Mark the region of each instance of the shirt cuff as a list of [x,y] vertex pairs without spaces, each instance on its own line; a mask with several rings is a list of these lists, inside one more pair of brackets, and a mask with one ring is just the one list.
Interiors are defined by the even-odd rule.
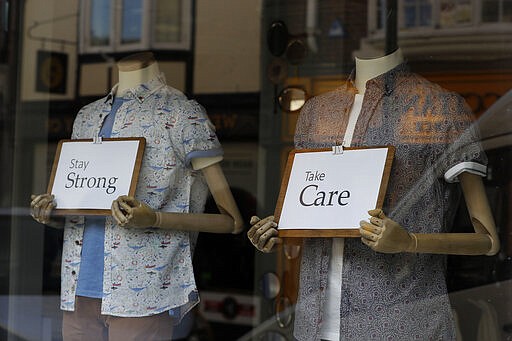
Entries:
[[462,162],[452,167],[444,173],[444,178],[446,182],[451,183],[458,182],[458,175],[464,172],[468,172],[474,174],[485,177],[487,172],[487,166],[481,164],[476,162]]
[[[223,158],[223,150],[220,148],[216,149],[206,150],[192,151],[186,155],[186,165],[188,166],[192,163],[193,168],[196,170],[204,168],[214,163],[221,161]],[[192,160],[196,160],[198,159],[205,159],[206,162],[195,162],[197,161],[192,162]]]

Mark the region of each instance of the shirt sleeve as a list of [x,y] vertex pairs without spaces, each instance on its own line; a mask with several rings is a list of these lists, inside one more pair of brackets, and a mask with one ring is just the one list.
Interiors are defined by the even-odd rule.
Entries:
[[460,174],[464,172],[468,172],[482,176],[485,176],[487,171],[487,158],[481,144],[478,122],[462,97],[454,93],[448,92],[442,99],[442,114],[445,127],[444,140],[445,138],[445,150],[441,160],[441,168],[439,173],[442,174],[445,180],[450,183],[457,182]]
[[180,114],[181,128],[179,136],[174,136],[175,142],[178,145],[187,166],[191,166],[191,160],[197,158],[213,158],[218,159],[218,157],[223,155],[223,151],[215,131],[215,127],[209,119],[203,107],[198,103],[192,100],[187,100],[180,109]]

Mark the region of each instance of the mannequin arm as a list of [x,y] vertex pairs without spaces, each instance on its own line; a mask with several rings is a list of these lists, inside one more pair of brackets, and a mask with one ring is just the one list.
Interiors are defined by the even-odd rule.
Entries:
[[252,226],[249,230],[247,234],[248,237],[251,242],[259,251],[267,253],[274,252],[277,248],[278,245],[282,244],[282,238],[278,237],[277,224],[274,220],[274,216],[269,216],[263,219],[256,216],[252,216],[250,222]]
[[144,228],[147,227],[156,227],[166,229],[220,233],[240,233],[243,227],[243,223],[242,218],[219,164],[215,163],[202,169],[204,175],[210,190],[221,214],[184,213],[156,212],[148,206],[132,197],[126,196],[122,196],[112,202],[112,215],[120,226]]
[[56,228],[63,228],[65,219],[64,217],[60,217],[52,216],[52,212],[56,205],[53,195],[48,194],[44,194],[36,195],[32,194],[31,197],[30,209],[31,215],[37,222]]
[[462,188],[475,233],[447,233],[423,234],[409,233],[394,221],[386,217],[381,210],[372,210],[368,212],[371,216],[370,222],[362,221],[360,230],[363,242],[375,251],[390,253],[404,252],[467,255],[495,255],[499,249],[499,241],[492,215],[481,178],[477,175],[463,172],[459,177]]

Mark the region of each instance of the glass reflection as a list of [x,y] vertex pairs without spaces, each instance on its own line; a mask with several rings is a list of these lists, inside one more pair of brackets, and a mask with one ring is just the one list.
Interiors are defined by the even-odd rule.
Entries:
[[291,302],[289,298],[285,296],[281,296],[276,302],[276,313],[275,315],[277,323],[279,327],[284,328],[288,327],[291,323],[293,319],[293,307]]
[[307,54],[307,48],[303,41],[296,39],[294,39],[288,43],[288,45],[286,49],[286,58],[289,62],[289,63],[293,65],[297,65],[301,64],[304,60]]
[[141,41],[142,33],[142,0],[124,0],[123,3],[122,26],[122,30],[121,43],[124,44],[137,43]]
[[154,30],[153,38],[155,42],[165,43],[170,42],[180,42],[182,34],[182,0],[155,0],[154,21]]
[[111,5],[110,1],[91,0],[90,34],[90,44],[93,46],[106,46],[110,44],[111,11]]
[[294,259],[298,257],[300,253],[301,247],[300,245],[286,244],[284,244],[283,249],[285,256],[288,259]]
[[279,105],[283,111],[290,112],[298,111],[302,108],[306,101],[307,97],[306,91],[299,88],[289,87],[282,90],[278,98]]
[[285,336],[278,332],[274,331],[269,331],[260,336],[259,340],[262,341],[286,341],[288,340]]
[[263,275],[261,279],[261,284],[263,296],[267,299],[273,299],[279,294],[281,287],[280,280],[278,276],[274,273],[272,272],[268,272]]

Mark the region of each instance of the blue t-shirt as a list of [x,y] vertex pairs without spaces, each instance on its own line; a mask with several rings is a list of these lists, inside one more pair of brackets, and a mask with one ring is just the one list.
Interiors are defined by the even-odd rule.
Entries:
[[[103,279],[104,257],[104,237],[105,217],[87,216],[85,222],[80,269],[79,274],[76,295],[94,298],[102,298],[103,294]],[[110,112],[106,117],[99,134],[102,137],[107,138],[111,135],[116,113],[124,101],[124,98],[115,98]]]

